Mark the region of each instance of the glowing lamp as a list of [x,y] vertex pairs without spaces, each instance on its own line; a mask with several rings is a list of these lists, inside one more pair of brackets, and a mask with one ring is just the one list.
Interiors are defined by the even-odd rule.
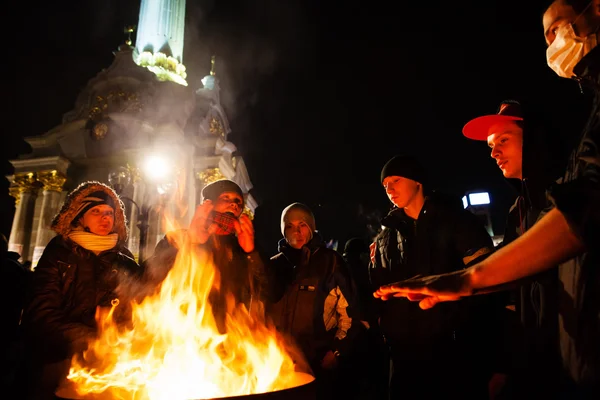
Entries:
[[[488,192],[480,192],[478,193],[471,193],[468,195],[469,199],[469,204],[473,206],[476,205],[485,205],[490,204],[490,197]],[[463,199],[463,203],[464,205],[464,201]]]

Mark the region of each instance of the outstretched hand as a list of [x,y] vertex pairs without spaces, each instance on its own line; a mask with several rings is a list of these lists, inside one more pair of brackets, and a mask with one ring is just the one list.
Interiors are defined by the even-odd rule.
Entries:
[[252,222],[248,216],[242,213],[238,220],[234,221],[234,226],[237,236],[240,247],[247,253],[251,253],[254,249],[254,230]]
[[387,300],[393,297],[405,297],[412,301],[419,301],[419,306],[423,309],[428,309],[434,307],[438,302],[455,301],[465,296],[469,296],[474,292],[471,286],[470,273],[468,269],[445,274],[426,276],[424,277],[420,276],[386,285],[382,286],[373,293],[374,297]]

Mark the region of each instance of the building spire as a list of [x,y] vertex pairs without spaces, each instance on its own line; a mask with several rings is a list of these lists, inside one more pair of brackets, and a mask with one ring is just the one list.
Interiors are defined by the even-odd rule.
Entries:
[[132,45],[131,34],[135,31],[136,25],[128,25],[124,27],[124,34],[125,32],[127,34],[127,38],[125,42],[128,46],[131,46]]
[[141,0],[134,56],[134,61],[139,65],[147,68],[154,73],[160,81],[170,81],[187,86],[186,79],[187,75],[185,67],[182,62],[183,54],[186,0]]
[[211,76],[215,76],[216,75],[215,66],[215,61],[216,57],[214,54],[211,58],[211,67],[210,74]]

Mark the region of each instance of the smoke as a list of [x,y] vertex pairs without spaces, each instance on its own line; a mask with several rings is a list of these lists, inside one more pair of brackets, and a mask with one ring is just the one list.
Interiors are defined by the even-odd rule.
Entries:
[[364,224],[365,232],[366,237],[369,239],[369,243],[373,241],[378,234],[380,233],[381,229],[381,225],[382,213],[377,209],[369,209],[361,203],[358,208],[358,217],[362,224]]
[[292,46],[298,32],[297,27],[301,25],[302,13],[298,11],[298,5],[293,1],[283,2],[276,0],[240,0],[236,2],[216,2],[212,0],[203,0],[187,4],[186,39],[184,50],[184,60],[188,73],[188,83],[195,88],[202,87],[201,79],[210,72],[210,57],[216,55],[216,74],[221,86],[221,99],[230,120],[244,120],[243,114],[250,111],[260,100],[259,88],[262,82],[272,76],[283,62],[282,53]]

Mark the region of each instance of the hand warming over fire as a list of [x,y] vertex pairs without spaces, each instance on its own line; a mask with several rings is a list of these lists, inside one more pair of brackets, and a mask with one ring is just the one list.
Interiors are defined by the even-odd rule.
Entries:
[[392,297],[405,297],[412,301],[419,301],[419,306],[423,309],[428,309],[434,307],[438,302],[454,301],[458,300],[462,297],[471,295],[473,291],[471,284],[471,276],[470,269],[438,275],[426,276],[420,276],[386,285],[382,286],[374,293],[374,297],[386,300]]
[[337,356],[335,355],[333,351],[329,350],[325,355],[321,362],[321,367],[325,370],[330,370],[336,368],[338,364]]

